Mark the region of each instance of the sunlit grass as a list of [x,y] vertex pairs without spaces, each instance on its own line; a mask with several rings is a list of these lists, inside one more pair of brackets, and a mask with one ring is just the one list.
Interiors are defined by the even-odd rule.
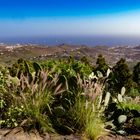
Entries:
[[92,115],[94,116],[90,116],[87,120],[85,128],[85,132],[88,138],[92,139],[90,140],[95,140],[99,138],[99,137],[104,135],[108,133],[105,132],[104,123],[100,117],[99,117],[95,114]]
[[104,126],[104,123],[102,119],[96,110],[96,107],[94,106],[94,102],[90,102],[89,100],[89,102],[83,97],[78,97],[76,101],[76,103],[72,109],[73,113],[73,118],[75,118],[75,126],[79,128],[77,129],[82,133],[88,138],[94,140],[95,140],[101,136],[105,134],[106,134]]

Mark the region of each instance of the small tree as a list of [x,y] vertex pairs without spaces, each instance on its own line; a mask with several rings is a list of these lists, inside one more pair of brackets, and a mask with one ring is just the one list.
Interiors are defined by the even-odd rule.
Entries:
[[111,89],[116,92],[120,92],[122,87],[124,87],[128,90],[129,90],[133,83],[132,79],[132,75],[131,74],[128,66],[125,60],[126,59],[121,58],[116,64],[113,68],[113,72],[111,76],[110,85],[110,89]]
[[102,72],[103,76],[105,76],[107,71],[109,67],[105,60],[105,59],[100,53],[100,56],[99,54],[96,62],[97,68],[96,66],[96,71],[98,71]]
[[139,61],[136,65],[135,67],[134,65],[133,76],[133,81],[137,83],[138,87],[140,87],[140,63]]
[[90,65],[89,59],[85,56],[84,55],[81,59],[81,63],[82,62],[87,65]]
[[[135,85],[135,89],[133,89],[133,90],[135,94],[134,95],[139,95],[140,91],[140,62],[139,62],[134,66],[133,73],[133,82],[134,80],[136,87]],[[137,93],[138,94],[136,94],[136,93]]]

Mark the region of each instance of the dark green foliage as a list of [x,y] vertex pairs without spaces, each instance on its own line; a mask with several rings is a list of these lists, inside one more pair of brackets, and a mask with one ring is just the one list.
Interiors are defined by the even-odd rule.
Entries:
[[9,68],[10,75],[13,77],[17,76],[19,79],[22,73],[23,74],[26,76],[28,75],[29,78],[32,78],[31,75],[32,68],[31,63],[21,58],[16,61],[18,62],[16,62],[12,65],[13,66]]
[[40,74],[40,72],[42,69],[40,65],[41,64],[36,63],[38,62],[33,62],[33,66],[35,73],[35,78],[34,82],[36,82],[40,80],[42,80],[38,78]]
[[60,133],[69,135],[74,133],[73,129],[72,129],[69,127],[65,125],[62,125],[60,128],[61,132]]
[[126,59],[120,59],[113,68],[112,71],[113,71],[110,75],[110,84],[109,82],[110,87],[109,87],[112,92],[118,92],[120,93],[122,87],[125,87],[127,90],[128,91],[132,85],[133,83],[132,78],[132,74],[131,74],[127,64],[125,60]]
[[40,65],[41,64],[36,63],[38,62],[33,62],[33,67],[36,73],[37,73],[42,69]]
[[[109,74],[106,73],[109,67],[102,55],[99,55],[97,61],[97,69],[92,73],[93,67],[84,56],[80,61],[74,60],[72,57],[68,59],[53,60],[45,61],[40,63],[27,61],[20,59],[9,69],[9,73],[6,68],[1,69],[0,78],[0,108],[2,113],[0,115],[0,124],[2,128],[22,126],[27,130],[32,129],[36,129],[40,132],[56,132],[60,134],[85,133],[93,140],[99,133],[103,131],[104,127],[103,117],[105,121],[112,121],[115,128],[109,128],[115,132],[122,130],[129,133],[128,128],[129,123],[132,128],[135,126],[139,129],[139,122],[140,113],[139,100],[133,100],[135,94],[133,92],[133,98],[128,97],[124,94],[126,90],[120,90],[126,88],[127,92],[132,90],[136,93],[139,82],[138,75],[139,77],[139,63],[134,67],[133,78],[136,85],[132,87],[132,76],[124,59],[122,59],[114,66],[112,70],[109,70]],[[90,79],[91,72],[94,78],[96,79]]]
[[130,88],[129,93],[129,95],[134,98],[135,98],[135,97],[140,95],[140,87],[135,83],[132,84],[134,85]]
[[133,78],[134,82],[136,82],[139,88],[140,91],[140,62],[138,62],[134,68],[133,73]]
[[81,62],[85,64],[90,66],[91,65],[89,59],[85,56],[84,55],[81,59]]
[[63,98],[65,99],[62,99],[62,106],[67,110],[69,110],[71,106],[71,104],[70,100],[67,99],[67,98]]
[[16,63],[12,65],[13,66],[8,68],[11,76],[13,77],[17,76],[18,72],[18,64]]
[[25,60],[24,62],[25,64],[26,74],[28,78],[30,84],[33,80],[33,77],[30,71],[30,69],[28,64]]
[[140,128],[140,117],[135,118],[133,120],[133,124],[136,128]]
[[96,71],[100,71],[103,75],[104,76],[106,76],[106,73],[109,67],[105,60],[105,58],[101,55],[99,55],[96,62],[97,68],[96,66]]
[[57,117],[63,117],[65,114],[65,109],[61,106],[57,106],[59,107],[55,107],[53,111],[54,115]]

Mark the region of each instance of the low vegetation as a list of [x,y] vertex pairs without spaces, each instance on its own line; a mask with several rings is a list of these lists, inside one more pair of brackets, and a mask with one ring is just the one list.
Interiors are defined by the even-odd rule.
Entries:
[[139,87],[140,79],[140,70],[139,63],[135,66],[133,72],[130,71],[124,59],[119,60],[114,67],[110,68],[102,55],[99,55],[96,65],[92,66],[90,62],[86,58],[79,60],[74,60],[71,56],[67,59],[54,60],[50,60],[37,63],[38,62],[27,61],[20,59],[10,67],[0,67],[0,129],[7,128],[23,127],[25,131],[28,131],[36,129],[41,133],[58,133],[64,135],[73,134],[77,133],[84,137],[94,140],[98,139],[101,136],[111,133],[116,133],[124,136],[139,133],[140,123],[140,85]]

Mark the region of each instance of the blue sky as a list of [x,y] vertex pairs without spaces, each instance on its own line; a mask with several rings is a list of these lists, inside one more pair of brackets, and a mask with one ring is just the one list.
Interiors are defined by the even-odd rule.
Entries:
[[70,35],[136,35],[136,36],[140,35],[140,0],[0,0],[0,37],[32,36]]

